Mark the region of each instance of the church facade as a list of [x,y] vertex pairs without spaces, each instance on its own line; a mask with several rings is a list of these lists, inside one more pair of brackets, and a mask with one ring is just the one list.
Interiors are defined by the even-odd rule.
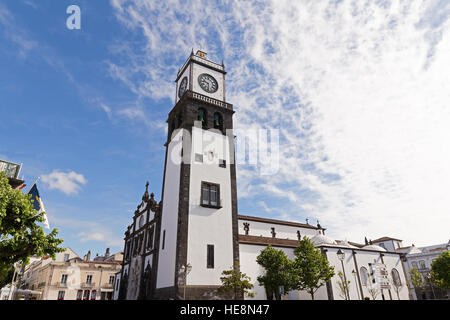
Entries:
[[[293,252],[299,237],[308,236],[335,267],[336,272],[342,269],[353,286],[347,298],[362,299],[369,294],[369,274],[364,271],[373,266],[383,266],[387,270],[395,270],[398,274],[398,280],[406,284],[399,253],[387,251],[377,246],[352,244],[342,241],[333,240],[325,236],[325,229],[320,226],[248,216],[238,214],[234,139],[233,130],[233,105],[226,101],[225,67],[207,59],[206,53],[199,51],[191,54],[177,74],[175,105],[168,115],[168,131],[161,202],[157,202],[148,190],[148,182],[141,202],[134,213],[132,224],[125,231],[124,259],[121,272],[118,276],[117,295],[119,299],[217,299],[217,289],[221,284],[220,278],[223,271],[231,269],[236,261],[240,263],[241,271],[250,276],[254,285],[255,299],[266,299],[265,291],[255,279],[264,272],[256,262],[257,255],[268,245],[285,251],[289,258],[293,258]],[[317,299],[339,299],[337,279],[333,279],[317,292]],[[407,288],[396,297],[386,282],[379,289],[379,299],[408,299]],[[308,299],[308,294],[301,292],[289,292],[282,299]],[[341,263],[336,254],[338,250],[346,256]]]

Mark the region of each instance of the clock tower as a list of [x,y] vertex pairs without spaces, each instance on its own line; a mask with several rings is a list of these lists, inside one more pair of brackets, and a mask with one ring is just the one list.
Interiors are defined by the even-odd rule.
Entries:
[[175,105],[168,115],[168,132],[162,196],[162,209],[159,229],[160,235],[157,263],[155,298],[160,299],[178,298],[195,299],[211,299],[215,297],[215,291],[221,284],[220,278],[223,271],[231,269],[239,257],[236,176],[234,156],[233,113],[233,106],[225,101],[225,67],[207,59],[206,53],[198,50],[196,54],[192,53],[177,74]]

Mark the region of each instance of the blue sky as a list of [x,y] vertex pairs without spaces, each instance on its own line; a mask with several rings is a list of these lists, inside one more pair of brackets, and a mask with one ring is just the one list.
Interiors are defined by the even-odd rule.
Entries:
[[[0,3],[0,111],[4,120],[0,122],[0,158],[24,164],[22,173],[28,184],[41,175],[38,185],[47,210],[51,226],[58,228],[65,244],[83,256],[89,250],[101,254],[109,246],[114,251],[121,249],[123,234],[144,191],[145,182],[149,180],[151,191],[160,199],[163,169],[166,117],[173,105],[175,75],[193,48],[205,50],[212,61],[225,62],[227,70],[227,100],[235,105],[235,128],[260,128],[280,130],[280,170],[275,176],[260,176],[258,168],[248,165],[238,166],[239,213],[315,223],[317,218],[335,238],[356,241],[388,235],[404,239],[406,244],[426,245],[448,241],[450,172],[448,168],[450,153],[448,146],[449,94],[450,4],[446,1],[269,1],[259,2],[237,1],[99,1],[7,0]],[[68,30],[66,8],[72,4],[80,5],[82,18],[81,30]]]

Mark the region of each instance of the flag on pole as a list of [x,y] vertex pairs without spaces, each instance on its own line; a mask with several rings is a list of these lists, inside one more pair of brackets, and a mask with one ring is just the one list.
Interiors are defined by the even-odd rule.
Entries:
[[[40,197],[38,189],[36,184],[34,184],[32,188],[28,191],[28,194],[32,196],[31,199],[31,200],[35,200],[33,202],[33,206],[35,210],[36,210],[40,213],[43,212],[45,212],[45,208],[41,198]],[[45,221],[44,222],[44,226],[48,229],[50,229],[48,219],[45,213],[44,213],[44,217]]]

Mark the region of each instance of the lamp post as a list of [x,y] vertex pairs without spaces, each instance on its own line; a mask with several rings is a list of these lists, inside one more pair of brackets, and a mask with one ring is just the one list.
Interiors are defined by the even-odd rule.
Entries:
[[186,286],[186,282],[187,276],[190,272],[192,268],[192,267],[189,262],[187,265],[184,265],[184,264],[180,267],[179,274],[183,276],[184,283],[183,294],[183,300],[185,300]]
[[338,259],[342,262],[341,263],[343,271],[345,286],[347,293],[347,300],[350,300],[348,285],[346,278],[346,275],[344,266],[343,262],[345,258],[345,254],[340,248],[337,252]]

